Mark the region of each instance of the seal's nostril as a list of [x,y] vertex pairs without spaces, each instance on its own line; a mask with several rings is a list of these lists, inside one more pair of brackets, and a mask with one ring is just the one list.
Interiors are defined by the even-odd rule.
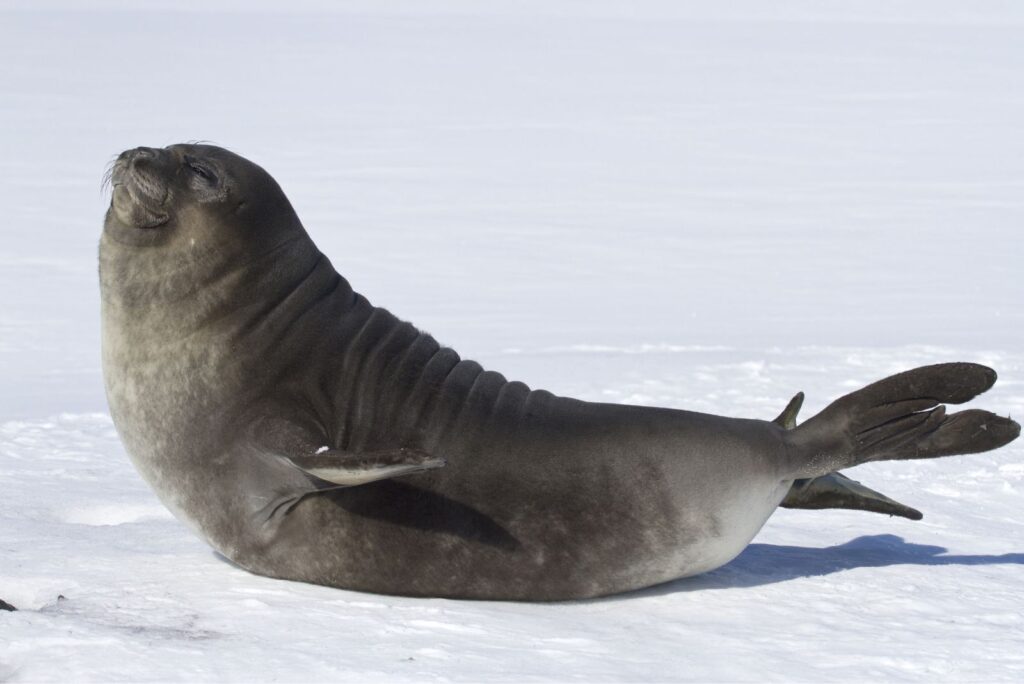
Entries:
[[119,159],[127,160],[130,161],[143,158],[147,159],[156,157],[156,153],[152,148],[144,147],[137,147],[132,149],[126,150],[119,155]]
[[118,157],[118,160],[130,161],[141,158],[151,158],[155,156],[154,150],[152,148],[142,147],[137,147],[123,151]]

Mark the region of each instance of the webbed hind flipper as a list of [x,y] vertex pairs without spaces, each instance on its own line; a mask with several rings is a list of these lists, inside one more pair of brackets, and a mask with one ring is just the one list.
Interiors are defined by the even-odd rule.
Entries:
[[443,458],[436,457],[419,450],[407,448],[394,449],[368,452],[351,452],[329,449],[318,453],[297,455],[287,457],[289,462],[307,474],[338,486],[348,487],[436,468],[443,467],[446,463]]
[[867,511],[903,517],[913,520],[919,520],[924,516],[918,510],[902,504],[837,472],[815,478],[799,479],[795,481],[780,506],[787,508],[810,509],[840,508]]
[[[920,520],[923,516],[918,510],[902,504],[839,473],[836,472],[814,478],[796,479],[780,506],[787,508],[818,509],[839,508],[867,511],[899,516],[914,520]],[[794,396],[779,416],[772,421],[788,431],[797,427],[796,419],[805,395],[801,392]]]

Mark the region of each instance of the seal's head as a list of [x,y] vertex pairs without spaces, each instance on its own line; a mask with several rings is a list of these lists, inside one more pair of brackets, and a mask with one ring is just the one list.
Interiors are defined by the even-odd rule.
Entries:
[[138,147],[119,154],[108,175],[113,195],[104,225],[107,236],[124,245],[223,249],[232,247],[259,250],[284,237],[299,224],[282,191],[272,177],[259,166],[225,149],[204,144],[178,144],[163,148]]
[[[100,275],[104,300],[130,306],[166,304],[203,291],[205,299],[242,302],[253,281],[274,276],[287,282],[292,271],[302,272],[318,254],[277,182],[259,166],[227,150],[205,144],[177,144],[162,148],[138,147],[121,153],[107,175],[113,193],[100,244]],[[248,279],[236,274],[249,273]]]

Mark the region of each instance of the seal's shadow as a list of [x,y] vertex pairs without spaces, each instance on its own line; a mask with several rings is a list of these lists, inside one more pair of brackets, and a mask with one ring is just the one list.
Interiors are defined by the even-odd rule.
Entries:
[[735,560],[723,567],[699,576],[678,580],[630,594],[635,595],[656,595],[699,590],[756,587],[804,577],[817,577],[855,568],[900,565],[936,566],[949,565],[978,565],[1011,564],[1024,565],[1024,553],[1010,553],[999,555],[946,555],[947,549],[943,547],[910,543],[895,535],[883,534],[859,537],[844,544],[823,548],[761,544],[751,544]]

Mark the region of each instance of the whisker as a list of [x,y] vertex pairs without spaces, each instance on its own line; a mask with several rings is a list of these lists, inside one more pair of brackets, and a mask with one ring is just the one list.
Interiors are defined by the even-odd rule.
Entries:
[[117,162],[119,155],[114,155],[107,164],[101,180],[101,184],[100,191],[102,195],[112,188],[112,178],[115,166]]

